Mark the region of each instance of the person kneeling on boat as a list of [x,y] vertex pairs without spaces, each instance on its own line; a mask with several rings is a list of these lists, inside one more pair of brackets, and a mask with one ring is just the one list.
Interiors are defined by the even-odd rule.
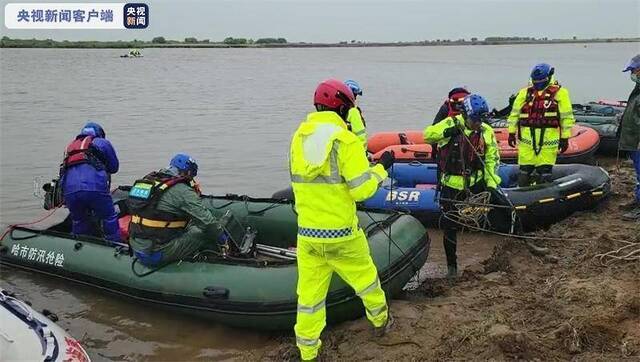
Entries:
[[381,337],[386,331],[390,320],[385,294],[381,287],[376,267],[371,257],[366,235],[360,227],[356,210],[356,202],[363,201],[374,194],[382,181],[388,176],[386,171],[394,161],[393,153],[385,152],[377,165],[371,167],[367,158],[362,144],[354,134],[348,131],[346,121],[349,110],[356,105],[352,91],[340,81],[331,78],[320,83],[315,92],[314,103],[317,112],[310,113],[296,131],[291,141],[290,156],[291,181],[296,203],[298,230],[297,234],[298,296],[297,319],[295,327],[296,341],[303,360],[315,360],[321,346],[320,335],[326,323],[326,311],[325,300],[334,270],[353,288],[364,304],[367,317],[374,327],[374,333]]
[[127,204],[131,214],[130,231],[130,243],[136,257],[145,265],[151,266],[191,257],[199,250],[216,245],[216,241],[222,234],[217,220],[201,200],[199,187],[194,179],[198,170],[197,163],[187,154],[177,154],[172,159],[168,168],[148,174],[142,179],[135,182],[129,193]]
[[84,235],[103,236],[107,240],[113,242],[120,242],[118,218],[110,192],[110,175],[116,173],[119,168],[119,161],[112,145],[106,138],[105,130],[97,123],[89,121],[81,130],[80,134],[66,147],[64,158],[60,170],[60,182],[62,186],[64,203],[69,211],[72,224],[72,233],[76,235]]
[[448,277],[454,279],[457,275],[457,261],[456,250],[458,225],[452,217],[456,210],[456,200],[466,200],[470,194],[476,194],[486,190],[495,191],[501,180],[497,173],[497,168],[499,164],[499,153],[495,136],[492,127],[482,121],[488,116],[489,111],[488,104],[481,95],[472,94],[465,97],[463,102],[464,108],[461,115],[446,118],[440,122],[425,128],[424,136],[426,143],[437,143],[439,151],[439,168],[443,171],[439,180],[440,188],[440,205],[443,213],[439,224],[444,233],[443,241],[448,267]]
[[515,147],[518,138],[518,163],[520,170],[518,184],[522,187],[551,180],[552,168],[556,161],[559,149],[561,154],[567,151],[572,128],[575,123],[571,102],[568,90],[558,84],[554,77],[554,68],[545,63],[535,65],[531,73],[531,82],[529,86],[520,90],[517,95],[510,114],[508,118],[509,146]]

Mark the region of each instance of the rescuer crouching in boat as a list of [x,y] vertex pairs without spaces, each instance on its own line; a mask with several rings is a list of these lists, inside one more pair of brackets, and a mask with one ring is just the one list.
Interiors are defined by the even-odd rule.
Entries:
[[198,170],[196,162],[187,154],[177,154],[170,162],[169,168],[154,172],[135,182],[128,195],[127,204],[132,215],[129,229],[130,235],[130,244],[137,258],[145,265],[152,266],[190,257],[198,251],[211,246],[221,239],[223,232],[217,220],[204,204],[200,197],[200,190],[194,179]]

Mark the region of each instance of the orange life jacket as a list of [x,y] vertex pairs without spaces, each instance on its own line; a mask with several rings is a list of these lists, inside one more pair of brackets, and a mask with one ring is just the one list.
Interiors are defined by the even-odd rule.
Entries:
[[79,137],[74,140],[66,147],[64,156],[63,165],[66,168],[80,164],[84,163],[88,163],[92,162],[91,146],[93,141],[93,136],[85,136],[83,137]]

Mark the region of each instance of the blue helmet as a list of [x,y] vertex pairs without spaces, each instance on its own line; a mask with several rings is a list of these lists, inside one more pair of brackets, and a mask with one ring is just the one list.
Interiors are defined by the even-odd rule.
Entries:
[[540,90],[544,89],[549,83],[554,72],[554,68],[545,63],[541,63],[534,66],[531,73],[531,78],[533,85],[535,89]]
[[638,54],[631,59],[623,71],[624,72],[630,71],[635,72],[639,67],[640,69],[640,54]]
[[362,88],[360,87],[359,83],[354,80],[349,79],[344,82],[345,85],[351,89],[354,96],[358,96],[363,94]]
[[104,130],[99,124],[95,122],[90,121],[85,124],[81,130],[80,134],[83,135],[87,136],[91,136],[99,138],[105,138],[106,134]]
[[180,171],[189,172],[191,176],[197,176],[198,166],[194,159],[189,156],[190,155],[184,154],[177,154],[170,160],[170,167],[174,167]]
[[475,122],[480,122],[483,118],[487,116],[489,112],[489,108],[488,104],[485,99],[481,96],[477,94],[470,94],[464,98],[463,102],[465,115]]

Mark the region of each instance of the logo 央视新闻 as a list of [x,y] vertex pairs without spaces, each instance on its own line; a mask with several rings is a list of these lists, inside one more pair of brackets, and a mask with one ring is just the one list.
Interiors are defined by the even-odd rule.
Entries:
[[125,28],[130,29],[143,29],[148,27],[149,23],[149,8],[147,4],[143,3],[128,3],[124,5],[123,14],[123,23]]

